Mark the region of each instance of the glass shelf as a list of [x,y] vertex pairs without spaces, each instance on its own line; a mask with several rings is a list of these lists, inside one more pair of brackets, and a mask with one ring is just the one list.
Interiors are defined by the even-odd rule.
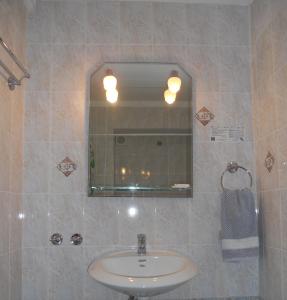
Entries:
[[169,193],[171,194],[173,193],[178,194],[179,197],[182,197],[190,195],[191,197],[192,188],[191,186],[187,187],[176,187],[158,186],[154,187],[142,186],[94,186],[90,187],[90,196],[95,196],[96,194],[100,194],[106,196],[121,196],[125,193],[126,196],[130,196],[124,192],[135,193],[141,193],[143,197],[144,195],[145,197],[149,196],[153,196],[156,192],[158,194],[162,194],[166,196],[165,193]]

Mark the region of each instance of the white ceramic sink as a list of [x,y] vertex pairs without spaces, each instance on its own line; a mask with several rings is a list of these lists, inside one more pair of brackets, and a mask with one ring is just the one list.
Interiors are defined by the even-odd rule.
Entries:
[[167,292],[188,281],[196,275],[197,269],[194,263],[188,258],[176,252],[163,250],[149,252],[145,255],[139,256],[134,252],[130,251],[116,252],[99,258],[92,262],[88,269],[89,274],[97,281],[113,289],[131,296],[142,297],[147,297],[156,295]]

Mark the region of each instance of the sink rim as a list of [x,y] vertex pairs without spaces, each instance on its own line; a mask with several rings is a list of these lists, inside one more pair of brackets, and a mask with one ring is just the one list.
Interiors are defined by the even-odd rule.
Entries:
[[[88,268],[88,272],[91,277],[102,284],[123,293],[137,296],[148,295],[150,296],[160,294],[169,291],[193,278],[197,273],[197,267],[190,258],[175,251],[169,250],[160,250],[148,251],[146,255],[138,256],[135,251],[128,250],[124,250],[105,254],[104,254],[92,261]],[[124,275],[114,274],[105,269],[102,263],[103,259],[111,257],[131,257],[129,256],[142,258],[152,256],[176,256],[184,259],[184,268],[174,272],[158,276],[139,277]]]
[[[103,268],[107,272],[114,275],[121,276],[137,278],[146,278],[166,276],[179,272],[185,268],[184,263],[188,260],[186,257],[173,251],[163,250],[161,251],[152,251],[140,256],[133,252],[123,251],[117,252],[110,255],[101,257],[99,260],[99,265],[101,262]],[[179,265],[177,270],[168,271],[165,273],[156,272],[158,273],[151,275],[144,275],[124,274],[124,272],[118,271],[113,271],[109,269],[106,263],[112,262],[113,258],[121,258],[121,257],[127,259],[126,263],[129,263],[129,259],[135,259],[134,261],[132,260],[130,262],[135,264],[142,263],[138,260],[145,259],[144,264],[151,264],[153,259],[156,261],[160,257],[175,257],[179,259],[178,263]],[[144,269],[147,271],[149,270]]]

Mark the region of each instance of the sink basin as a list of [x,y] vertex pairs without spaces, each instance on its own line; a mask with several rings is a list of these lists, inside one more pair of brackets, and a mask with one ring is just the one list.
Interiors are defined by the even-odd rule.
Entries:
[[138,256],[135,252],[129,251],[116,252],[99,258],[92,262],[88,269],[89,275],[99,282],[110,288],[130,296],[143,297],[148,297],[167,292],[175,288],[188,281],[196,275],[197,269],[194,263],[188,258],[176,252],[172,251],[161,250],[149,252],[146,255]]

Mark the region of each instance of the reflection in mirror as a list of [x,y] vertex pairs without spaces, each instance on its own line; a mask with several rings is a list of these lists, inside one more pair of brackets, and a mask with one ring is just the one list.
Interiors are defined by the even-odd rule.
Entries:
[[89,196],[134,196],[157,197],[192,197],[192,122],[191,79],[187,73],[176,64],[138,63],[106,63],[91,76],[90,97],[89,140]]

